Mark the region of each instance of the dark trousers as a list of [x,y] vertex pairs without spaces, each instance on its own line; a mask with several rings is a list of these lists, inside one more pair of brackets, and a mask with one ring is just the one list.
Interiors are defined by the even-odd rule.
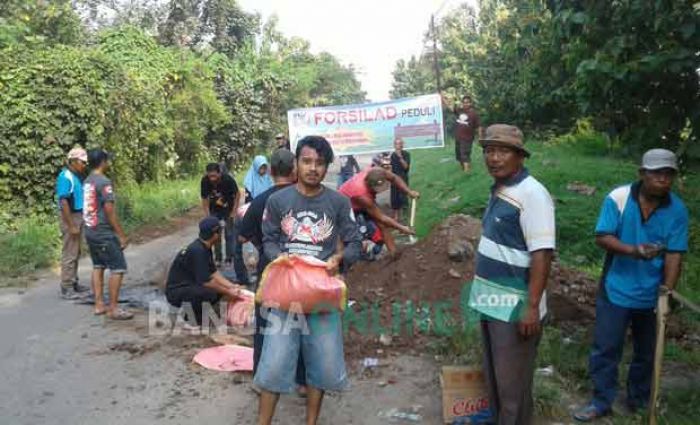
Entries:
[[[399,210],[405,208],[408,204],[408,198],[406,194],[398,189],[395,185],[391,185],[390,192],[390,198],[391,208],[395,210]],[[400,175],[405,181],[408,185],[408,179]]]
[[[242,248],[243,244],[238,241],[238,226],[234,224],[230,236],[232,240],[230,243],[233,247],[233,264],[237,282],[248,286],[250,283],[246,266],[244,261]],[[227,240],[227,247],[229,242]]]
[[627,327],[631,327],[634,353],[629,369],[627,384],[627,403],[634,407],[646,406],[649,400],[653,367],[656,330],[656,317],[654,309],[634,309],[617,306],[609,301],[606,294],[602,292],[597,298],[596,307],[596,319],[593,345],[589,363],[590,372],[593,380],[594,390],[593,403],[599,411],[610,410],[616,397],[618,381],[618,366],[622,356]]
[[480,322],[484,349],[484,372],[489,395],[490,408],[497,420],[497,425],[530,425],[533,421],[534,405],[532,391],[535,361],[541,334],[526,339],[522,338],[518,331],[518,323],[511,323],[494,320]]
[[469,140],[455,140],[455,156],[457,161],[461,163],[471,163],[471,154],[473,139]]
[[214,306],[220,299],[220,295],[211,289],[195,284],[189,284],[175,288],[166,288],[166,298],[169,304],[179,308],[184,303],[190,303],[198,325],[202,325],[203,306],[206,302]]
[[[264,340],[264,333],[261,331],[267,327],[267,321],[262,317],[260,304],[256,303],[255,306],[255,331],[253,343],[253,375],[255,375],[261,357]],[[306,372],[302,354],[302,350],[299,350],[299,354],[296,372],[296,381],[297,385],[304,386],[306,385]]]
[[221,229],[222,235],[221,239],[215,244],[214,249],[215,257],[216,261],[221,262],[222,260],[222,244],[225,243],[225,260],[230,261],[233,257],[235,248],[234,244],[236,241],[234,235],[234,225],[233,218],[224,219],[220,217],[220,220],[225,221],[225,226]]

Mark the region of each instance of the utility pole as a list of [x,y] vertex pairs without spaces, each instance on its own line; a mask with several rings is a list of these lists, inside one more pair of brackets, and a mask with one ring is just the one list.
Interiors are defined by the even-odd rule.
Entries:
[[431,24],[430,24],[433,43],[433,57],[434,69],[436,81],[437,91],[441,93],[441,79],[439,66],[438,61],[437,37],[434,13],[431,16]]

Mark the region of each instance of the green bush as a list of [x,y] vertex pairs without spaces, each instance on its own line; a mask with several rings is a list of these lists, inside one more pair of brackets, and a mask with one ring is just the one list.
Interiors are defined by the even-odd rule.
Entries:
[[547,144],[553,146],[560,146],[582,155],[593,156],[599,156],[609,152],[612,145],[609,136],[596,130],[590,118],[584,118],[576,121],[575,125],[573,130],[567,133],[549,138]]
[[0,107],[4,112],[0,119],[0,200],[9,211],[51,211],[55,176],[63,163],[65,153],[74,146],[103,147],[115,154],[114,170],[115,180],[124,185],[168,178],[190,173],[209,153],[202,142],[207,133],[227,121],[227,110],[217,98],[209,68],[191,52],[174,50],[157,45],[153,39],[136,29],[128,27],[103,33],[96,47],[77,47],[61,46],[33,50],[17,45],[3,50],[0,68]]

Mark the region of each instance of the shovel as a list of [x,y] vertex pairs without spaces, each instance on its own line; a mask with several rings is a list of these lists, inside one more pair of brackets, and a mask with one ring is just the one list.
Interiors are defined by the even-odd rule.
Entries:
[[657,331],[653,373],[652,378],[652,384],[649,417],[649,425],[657,425],[658,398],[659,400],[661,370],[664,348],[665,330],[666,326],[667,314],[669,310],[669,291],[664,287],[662,287],[659,296],[657,306]]
[[[411,229],[415,229],[415,223],[416,207],[417,201],[414,197],[411,200],[411,207],[409,225]],[[416,242],[416,238],[414,235],[410,235],[409,238],[409,244],[415,244]]]

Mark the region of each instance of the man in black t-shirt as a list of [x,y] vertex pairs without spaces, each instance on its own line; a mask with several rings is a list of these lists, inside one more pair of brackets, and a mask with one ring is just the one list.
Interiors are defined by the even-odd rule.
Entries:
[[[262,248],[262,219],[265,206],[268,198],[275,192],[296,182],[295,158],[293,153],[287,149],[281,148],[273,153],[270,160],[271,172],[275,185],[255,198],[251,203],[242,219],[237,226],[239,237],[239,241],[250,241],[260,252]],[[259,275],[267,264],[261,252],[258,270]]]
[[[390,158],[391,164],[391,172],[398,176],[408,185],[409,183],[409,173],[411,161],[410,153],[404,150],[404,143],[402,139],[398,138],[394,142],[394,147],[395,149]],[[393,184],[390,191],[391,208],[392,207],[394,220],[400,221],[400,211],[405,208],[407,204],[407,197],[405,193],[401,191]]]
[[290,150],[290,142],[283,133],[278,133],[275,137],[275,150],[280,149],[285,149]]
[[218,217],[208,216],[199,222],[199,238],[178,253],[170,268],[166,285],[166,299],[172,306],[179,307],[184,303],[191,303],[197,324],[201,325],[203,305],[206,303],[213,304],[217,303],[222,297],[231,298],[237,297],[240,293],[241,287],[231,282],[217,271],[212,255],[211,249],[220,238],[221,230]]
[[[238,207],[240,197],[238,187],[234,179],[227,173],[222,173],[219,163],[209,163],[206,168],[206,174],[201,181],[201,192],[202,206],[205,217],[210,216],[216,216],[222,223],[221,230],[225,231],[226,251],[225,262],[230,262],[234,254],[234,248],[235,240],[233,236],[233,230],[234,214]],[[215,246],[215,256],[218,263],[222,262],[222,254],[221,243],[219,239]]]

